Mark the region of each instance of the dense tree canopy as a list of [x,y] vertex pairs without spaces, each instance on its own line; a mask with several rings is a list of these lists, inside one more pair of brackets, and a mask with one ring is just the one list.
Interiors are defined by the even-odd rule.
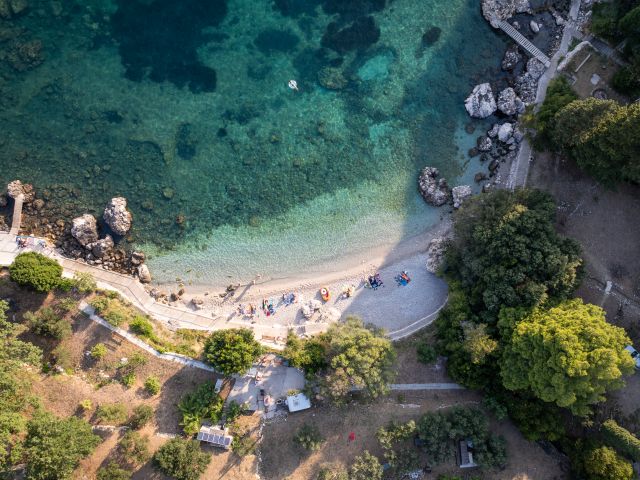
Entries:
[[29,287],[40,293],[48,292],[58,286],[61,280],[62,268],[56,261],[36,252],[29,252],[19,254],[9,268],[11,279],[20,285]]
[[230,329],[218,330],[212,333],[206,341],[204,351],[206,360],[217,370],[226,375],[246,372],[251,366],[261,352],[261,347],[255,339],[252,331],[248,329],[241,328],[237,329]]
[[635,182],[640,182],[640,134],[640,104],[620,105],[612,100],[600,100],[593,98],[574,101],[559,111],[554,117],[556,122],[555,143],[582,168],[597,179],[606,184],[612,184],[623,180]]
[[512,390],[530,390],[540,399],[568,408],[576,415],[587,415],[590,411],[590,405],[603,401],[605,391],[623,386],[622,376],[633,372],[634,362],[624,348],[630,342],[624,330],[607,323],[602,309],[594,305],[584,304],[578,299],[564,302],[550,309],[536,308],[514,326],[507,325],[506,329],[512,332],[503,351],[500,363],[503,382],[505,387]]
[[177,480],[198,480],[204,472],[211,460],[210,456],[201,450],[199,442],[194,440],[187,440],[180,438],[175,438],[170,440],[158,449],[154,456],[154,460],[156,464],[163,473],[173,477]]
[[392,365],[395,359],[395,351],[390,341],[381,330],[371,326],[365,326],[358,317],[348,317],[343,323],[334,323],[322,337],[326,344],[327,360],[328,367],[321,383],[321,390],[324,395],[337,403],[343,402],[354,389],[359,389],[367,397],[372,399],[388,392],[388,385],[394,376]]
[[613,449],[606,447],[600,447],[591,450],[585,455],[584,462],[584,470],[588,480],[630,480],[634,477],[631,463],[618,455]]
[[549,84],[545,99],[538,112],[534,116],[530,114],[526,115],[527,124],[536,130],[535,138],[533,143],[537,150],[550,149],[553,145],[553,137],[556,127],[555,115],[563,108],[573,101],[578,99],[578,97],[571,87],[568,81],[562,76],[553,79]]
[[477,196],[466,202],[454,217],[455,238],[447,253],[448,272],[460,281],[470,303],[471,310],[487,322],[495,324],[498,313],[502,307],[533,307],[549,297],[563,299],[572,293],[578,283],[581,264],[580,249],[576,242],[559,237],[554,229],[555,204],[548,194],[535,190],[524,189],[513,192],[499,190]]
[[27,478],[31,480],[62,480],[70,478],[79,461],[90,454],[100,442],[100,437],[92,433],[91,426],[84,420],[74,417],[60,419],[48,413],[36,415],[28,424],[28,430],[25,445]]

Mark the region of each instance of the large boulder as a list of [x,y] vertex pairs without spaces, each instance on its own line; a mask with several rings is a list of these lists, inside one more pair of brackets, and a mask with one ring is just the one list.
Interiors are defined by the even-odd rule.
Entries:
[[490,137],[486,135],[484,135],[477,138],[477,147],[478,151],[483,152],[488,152],[492,149],[493,143]]
[[513,88],[509,87],[502,90],[499,94],[497,104],[499,110],[506,115],[511,116],[517,113],[519,108],[518,102],[522,104],[521,100],[517,96]]
[[500,141],[505,143],[512,137],[513,133],[513,124],[509,123],[504,123],[504,124],[500,126],[498,133],[498,138]]
[[106,235],[105,238],[99,240],[86,246],[91,249],[93,256],[97,258],[102,258],[113,249],[114,245],[114,241],[110,235]]
[[436,168],[430,167],[425,167],[421,172],[418,183],[420,193],[426,202],[434,206],[442,206],[450,200],[450,192],[445,178],[437,179],[439,172]]
[[494,28],[497,28],[500,21],[509,19],[515,14],[529,12],[530,8],[529,0],[482,0],[482,12],[485,19],[491,23]]
[[465,101],[465,107],[470,116],[476,118],[487,118],[495,112],[497,108],[495,98],[489,83],[484,83],[474,87],[472,92]]
[[115,197],[110,200],[105,209],[103,217],[105,221],[112,231],[118,235],[125,235],[131,227],[132,219],[132,214],[127,209],[127,200],[123,197]]
[[512,71],[522,59],[522,56],[519,52],[518,45],[511,45],[506,51],[502,60],[501,65],[502,70],[507,71]]
[[150,283],[152,279],[151,274],[148,268],[145,264],[141,264],[143,265],[138,266],[137,271],[138,277],[141,283]]
[[427,251],[428,258],[427,259],[426,266],[427,270],[431,273],[436,273],[439,269],[442,264],[446,250],[447,243],[447,239],[443,237],[436,237],[431,240],[428,246]]
[[15,199],[22,194],[24,198],[24,203],[29,203],[34,200],[35,196],[35,190],[31,184],[24,184],[19,180],[14,180],[7,185],[7,193],[9,197]]
[[457,209],[461,206],[463,202],[467,197],[471,196],[472,192],[470,185],[460,185],[462,186],[457,186],[452,189],[453,206]]
[[518,76],[515,82],[515,90],[520,98],[526,105],[530,104],[535,103],[537,95],[537,81],[528,71],[522,75]]
[[72,222],[71,234],[84,248],[98,240],[97,223],[95,217],[89,214],[85,214],[80,217],[74,218]]

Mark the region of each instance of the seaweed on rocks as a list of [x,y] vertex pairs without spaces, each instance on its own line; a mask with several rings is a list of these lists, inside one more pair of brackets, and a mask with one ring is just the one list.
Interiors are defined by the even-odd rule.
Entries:
[[372,16],[358,17],[353,23],[346,27],[340,28],[337,22],[331,22],[327,27],[321,41],[322,46],[337,51],[335,52],[344,53],[355,50],[363,50],[377,42],[380,37],[380,30]]
[[152,3],[135,0],[117,0],[118,9],[111,18],[112,33],[118,44],[122,63],[126,70],[125,74],[128,79],[139,82],[148,77],[152,81],[161,82],[168,81],[181,88],[186,86],[194,93],[215,91],[217,81],[216,70],[203,64],[198,59],[197,49],[208,39],[202,32],[205,27],[214,27],[220,24],[227,12],[226,0],[213,0],[206,2],[199,0],[158,0]]

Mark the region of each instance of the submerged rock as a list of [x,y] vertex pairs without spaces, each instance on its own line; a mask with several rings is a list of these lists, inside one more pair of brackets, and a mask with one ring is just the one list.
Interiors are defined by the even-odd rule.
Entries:
[[457,209],[461,206],[463,202],[467,197],[471,196],[472,192],[470,185],[463,185],[461,186],[457,186],[452,189],[453,206]]
[[426,202],[434,206],[442,206],[450,200],[450,192],[446,180],[442,178],[438,180],[439,171],[435,168],[431,167],[425,167],[420,174],[418,184],[420,193]]
[[380,37],[380,29],[372,16],[358,17],[349,27],[340,28],[338,22],[331,22],[327,27],[321,41],[322,46],[328,48],[332,49],[340,53],[344,53],[355,50],[362,50],[376,43]]
[[439,27],[433,26],[428,29],[422,36],[422,45],[427,47],[431,46],[437,42],[440,37],[442,31]]
[[465,101],[465,107],[470,116],[476,118],[485,118],[493,114],[497,108],[495,98],[489,83],[483,83],[475,87],[472,92]]
[[127,209],[127,200],[123,197],[114,197],[106,206],[103,217],[108,226],[118,235],[125,235],[131,227],[132,219],[132,214]]
[[540,29],[540,26],[533,20],[531,20],[529,25],[532,32],[535,33],[539,33]]
[[340,90],[344,88],[348,85],[348,80],[344,77],[343,72],[338,68],[330,67],[326,67],[321,69],[318,73],[318,83],[325,88],[332,90]]
[[477,149],[481,152],[487,152],[491,150],[492,146],[492,142],[491,138],[488,137],[490,136],[480,136],[477,140]]
[[97,223],[96,219],[93,215],[87,214],[82,215],[82,216],[74,218],[72,222],[71,234],[84,248],[93,243],[98,241]]

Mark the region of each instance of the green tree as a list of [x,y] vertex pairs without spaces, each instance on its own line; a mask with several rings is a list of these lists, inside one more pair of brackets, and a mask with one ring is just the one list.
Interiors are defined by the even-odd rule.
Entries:
[[175,438],[170,440],[159,449],[154,456],[154,460],[159,469],[164,473],[175,478],[177,480],[198,480],[206,469],[211,459],[209,455],[201,451],[199,442],[192,440],[187,440],[179,438]]
[[177,406],[182,414],[182,420],[180,423],[186,435],[193,435],[199,430],[203,420],[207,419],[216,424],[220,419],[222,415],[224,403],[223,399],[215,392],[215,385],[211,382],[206,382],[201,385],[193,392],[186,394]]
[[539,110],[533,118],[528,118],[528,124],[536,130],[535,138],[533,143],[537,150],[544,150],[553,147],[553,133],[556,128],[555,116],[560,110],[573,101],[579,99],[564,76],[553,78],[549,84],[545,99]]
[[96,411],[96,415],[97,419],[101,422],[113,424],[120,424],[124,423],[127,419],[127,407],[123,403],[117,402],[115,403],[107,403],[99,405]]
[[570,295],[578,284],[581,265],[579,245],[575,242],[558,236],[553,225],[556,209],[552,198],[548,194],[535,190],[524,189],[513,192],[498,190],[474,197],[466,202],[454,217],[454,239],[447,251],[448,273],[459,281],[466,296],[470,311],[479,315],[483,321],[491,326],[495,324],[500,309],[504,307],[533,307],[548,298],[564,299]]
[[640,129],[640,104],[633,104],[622,106],[611,100],[601,100],[590,98],[573,102],[562,109],[555,115],[556,123],[555,138],[557,145],[583,169],[598,180],[606,184],[613,184],[622,180],[636,182],[640,181],[640,136],[636,134]]
[[60,419],[50,414],[37,414],[27,425],[27,436],[25,442],[26,472],[28,480],[59,480],[71,478],[72,473],[81,459],[91,454],[100,441],[100,437],[92,433],[91,427],[86,421],[73,417],[65,419]]
[[96,476],[98,480],[130,480],[132,475],[131,472],[128,471],[119,466],[117,462],[110,461],[107,466],[99,469]]
[[248,329],[241,328],[239,329],[226,329],[213,332],[206,341],[204,349],[205,358],[215,369],[226,375],[232,375],[238,373],[243,373],[248,370],[261,352],[262,348],[254,338],[253,332]]
[[95,360],[100,360],[106,356],[107,352],[107,347],[102,343],[97,343],[91,348],[90,352],[90,356]]
[[613,447],[618,451],[627,456],[635,461],[640,461],[640,440],[634,435],[626,429],[617,424],[616,420],[610,419],[603,422],[601,430],[603,437],[606,443]]
[[141,404],[134,407],[133,412],[128,422],[132,429],[140,429],[146,425],[153,418],[154,410],[150,405]]
[[625,385],[621,377],[633,372],[634,362],[623,347],[630,342],[624,330],[606,322],[603,310],[596,306],[582,303],[581,299],[574,299],[549,309],[536,308],[516,325],[507,341],[500,363],[503,385],[510,390],[530,390],[543,401],[555,403],[559,406],[568,408],[576,415],[586,415],[590,413],[590,405],[603,401],[605,392]]
[[45,293],[50,291],[56,287],[61,282],[62,268],[56,261],[36,252],[28,252],[19,254],[9,268],[11,280],[22,286],[26,286],[40,293]]
[[425,364],[430,364],[435,362],[437,358],[437,353],[435,349],[429,343],[425,342],[421,342],[416,348],[416,353],[418,361]]
[[393,365],[395,358],[395,351],[389,339],[385,336],[383,331],[370,326],[365,326],[360,318],[349,316],[344,322],[332,324],[324,335],[327,346],[327,360],[328,366],[326,374],[321,380],[321,390],[324,395],[336,403],[343,403],[354,389],[360,389],[366,398],[374,399],[388,392],[388,385],[394,376]]
[[465,322],[461,325],[464,337],[463,348],[469,355],[471,362],[475,364],[479,364],[483,362],[487,356],[494,352],[498,346],[498,342],[487,333],[487,324],[476,324],[469,322]]
[[326,354],[326,346],[321,335],[307,339],[303,339],[290,330],[287,336],[286,348],[283,352],[283,356],[288,359],[291,366],[302,369],[308,375],[314,375],[327,367]]
[[43,307],[35,313],[31,312],[25,312],[24,318],[34,332],[38,335],[51,337],[57,340],[61,340],[69,337],[72,333],[72,329],[70,323],[65,319],[57,315],[53,308],[49,307]]
[[600,447],[592,450],[587,453],[584,460],[584,469],[587,476],[588,480],[630,480],[634,477],[631,463],[622,458],[612,449],[608,447]]
[[378,459],[367,451],[365,450],[363,454],[355,458],[354,461],[349,470],[349,480],[381,480],[383,476],[383,468]]

